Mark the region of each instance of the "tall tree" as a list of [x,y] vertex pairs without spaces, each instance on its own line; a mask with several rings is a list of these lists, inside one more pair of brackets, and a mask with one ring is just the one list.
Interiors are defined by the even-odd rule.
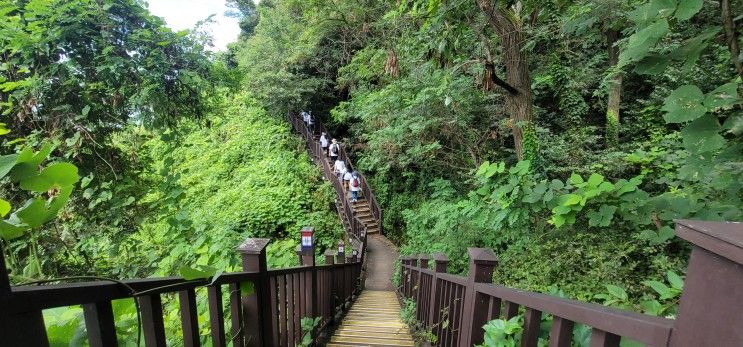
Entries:
[[519,15],[520,9],[520,3],[513,5],[509,4],[505,5],[498,4],[494,6],[490,0],[477,0],[477,4],[484,14],[489,24],[499,37],[502,49],[502,58],[506,76],[505,80],[498,78],[495,73],[490,73],[493,83],[505,90],[505,108],[512,122],[511,126],[514,139],[517,158],[521,160],[535,159],[538,151],[538,143],[533,122],[533,112],[531,82],[529,71],[527,52],[524,48],[525,38],[522,22]]

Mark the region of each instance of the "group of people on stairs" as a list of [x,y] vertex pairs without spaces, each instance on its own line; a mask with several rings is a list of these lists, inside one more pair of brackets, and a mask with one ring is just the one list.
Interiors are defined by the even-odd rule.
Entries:
[[[354,203],[358,201],[359,195],[362,190],[361,181],[361,177],[357,171],[348,169],[345,162],[339,158],[340,149],[340,145],[335,138],[332,139],[323,131],[320,137],[320,142],[323,154],[328,156],[333,164],[333,172],[341,182],[341,185],[346,193],[350,191],[350,200]],[[311,134],[314,136],[314,128],[315,120],[311,113],[303,111],[301,115]]]

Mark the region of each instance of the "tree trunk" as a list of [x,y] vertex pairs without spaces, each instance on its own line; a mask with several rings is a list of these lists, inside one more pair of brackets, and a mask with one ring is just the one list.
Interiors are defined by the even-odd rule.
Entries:
[[731,59],[739,76],[743,79],[743,63],[740,58],[740,49],[738,41],[738,35],[735,24],[733,20],[731,9],[730,0],[721,0],[721,15],[723,22],[723,26],[725,30],[725,36],[731,56]]
[[[617,146],[619,139],[620,111],[621,92],[622,88],[623,76],[620,71],[615,71],[612,77],[611,84],[609,88],[606,118],[606,141],[609,146]],[[619,32],[613,29],[608,29],[605,33],[607,39],[609,64],[612,69],[618,64],[619,50],[615,45],[619,38]]]
[[511,119],[511,126],[515,144],[516,155],[519,160],[533,160],[537,158],[538,144],[533,123],[533,112],[531,82],[528,66],[527,53],[523,50],[524,38],[523,28],[514,15],[499,8],[495,8],[490,4],[490,0],[477,0],[478,5],[485,15],[489,23],[500,39],[503,51],[503,61],[506,73],[506,82],[511,88],[506,88],[505,98],[506,102],[505,108]]

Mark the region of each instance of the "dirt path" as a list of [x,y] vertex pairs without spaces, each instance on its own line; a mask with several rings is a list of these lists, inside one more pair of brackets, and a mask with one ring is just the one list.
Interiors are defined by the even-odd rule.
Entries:
[[398,259],[399,255],[396,249],[384,236],[378,235],[369,235],[367,242],[367,274],[365,284],[365,289],[370,290],[383,290],[390,291],[394,289],[391,280],[394,268],[394,262]]

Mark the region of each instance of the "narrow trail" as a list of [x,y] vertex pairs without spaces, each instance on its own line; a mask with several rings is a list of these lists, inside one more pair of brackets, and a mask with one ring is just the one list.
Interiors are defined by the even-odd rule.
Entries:
[[392,244],[383,235],[370,235],[367,241],[367,262],[366,267],[367,271],[367,275],[365,283],[365,289],[370,290],[393,291],[394,287],[391,281],[394,267],[394,261],[399,258],[399,254]]
[[[363,193],[358,202],[350,203],[345,189],[331,169],[333,163],[320,148],[319,133],[327,131],[321,122],[317,122],[313,133],[299,117],[289,114],[287,118],[295,130],[304,138],[316,164],[322,168],[324,177],[332,183],[338,195],[336,206],[341,220],[348,234],[354,236],[359,240],[366,240],[364,250],[366,277],[363,290],[329,340],[327,346],[415,346],[407,325],[400,318],[400,305],[392,281],[395,260],[400,256],[397,249],[382,233],[382,212],[366,180],[362,178]],[[342,147],[338,156],[353,170],[353,165]]]

